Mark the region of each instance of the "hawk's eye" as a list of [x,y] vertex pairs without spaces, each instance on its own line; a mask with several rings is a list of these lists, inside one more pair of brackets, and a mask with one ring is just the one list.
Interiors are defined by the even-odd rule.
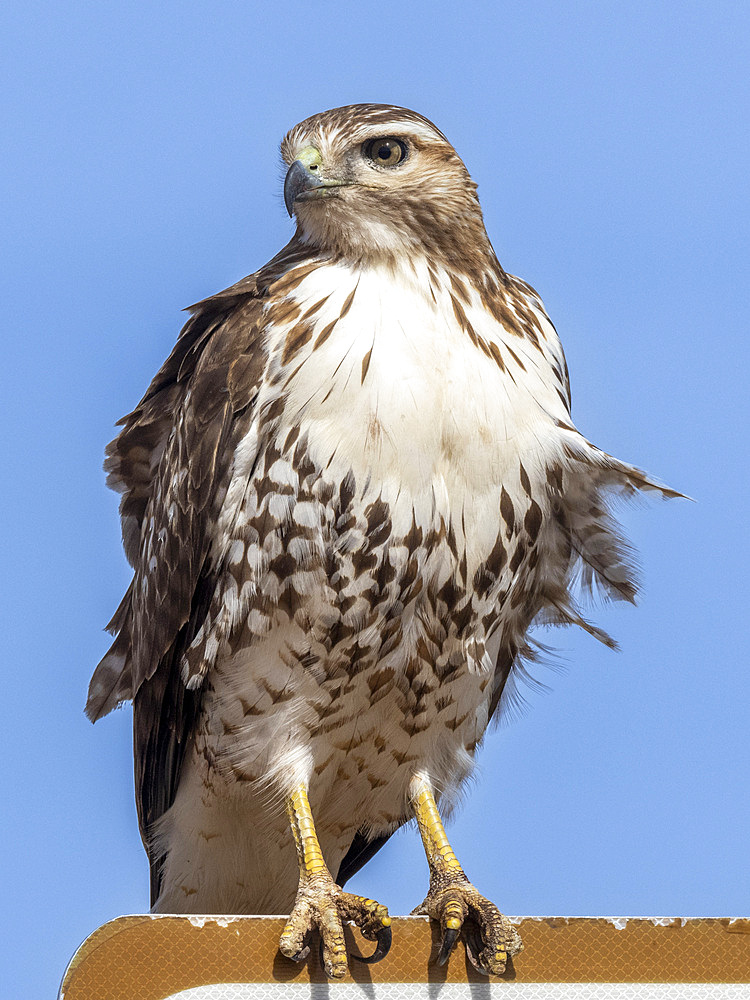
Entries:
[[407,148],[405,143],[398,139],[390,137],[385,137],[368,141],[365,145],[363,151],[365,156],[371,160],[375,165],[383,167],[394,167],[405,159],[407,155]]

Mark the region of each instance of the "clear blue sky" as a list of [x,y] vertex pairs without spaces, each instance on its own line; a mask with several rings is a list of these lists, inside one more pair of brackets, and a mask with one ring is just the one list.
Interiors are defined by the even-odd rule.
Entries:
[[[292,230],[281,200],[278,141],[289,126],[323,108],[367,100],[407,105],[431,117],[456,145],[477,182],[490,234],[503,266],[537,286],[563,339],[571,368],[576,422],[596,443],[695,497],[697,502],[656,503],[624,514],[645,566],[642,605],[605,607],[595,617],[622,642],[615,655],[582,634],[546,632],[567,670],[538,669],[550,692],[529,694],[530,710],[488,736],[477,777],[450,834],[473,880],[509,914],[748,915],[748,454],[748,11],[740,2],[567,3],[331,3],[178,2],[110,4],[10,0],[0,14],[2,92],[2,420],[3,632],[3,948],[11,962],[2,979],[9,996],[51,997],[72,951],[97,925],[119,914],[147,908],[147,872],[132,801],[129,709],[91,727],[82,714],[88,677],[109,642],[102,630],[129,580],[120,546],[116,496],[106,491],[100,462],[115,421],[134,405],[179,332],[181,308],[257,269],[286,242]],[[423,898],[428,871],[413,831],[401,835],[357,878],[356,886],[403,914]]]

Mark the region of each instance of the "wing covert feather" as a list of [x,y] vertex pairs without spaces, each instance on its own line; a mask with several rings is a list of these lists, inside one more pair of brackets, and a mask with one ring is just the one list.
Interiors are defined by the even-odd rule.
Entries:
[[217,580],[211,552],[212,529],[226,493],[235,448],[253,417],[253,403],[263,378],[266,358],[262,343],[261,301],[245,294],[199,305],[175,348],[137,408],[123,422],[123,430],[108,449],[107,466],[111,484],[123,492],[121,507],[124,537],[135,572],[131,586],[109,626],[118,636],[92,678],[87,712],[94,720],[127,697],[134,700],[134,747],[136,798],[142,835],[150,856],[153,893],[158,893],[160,860],[149,847],[147,832],[173,801],[183,760],[200,706],[200,692],[187,692],[180,677],[180,661],[202,623]]

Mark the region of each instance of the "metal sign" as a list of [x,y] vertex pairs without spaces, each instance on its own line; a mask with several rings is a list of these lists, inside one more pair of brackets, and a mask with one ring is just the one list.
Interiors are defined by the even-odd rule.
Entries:
[[[351,975],[341,982],[328,982],[314,955],[300,966],[278,954],[278,941],[284,922],[284,917],[202,917],[147,915],[122,917],[100,927],[79,949],[65,974],[58,1000],[417,1000],[487,1000],[502,996],[517,1000],[709,1000],[747,1000],[750,996],[750,920],[659,918],[517,918],[525,947],[502,977],[481,977],[466,959],[460,942],[446,966],[438,967],[432,962],[439,946],[438,933],[425,917],[394,918],[393,948],[385,960],[372,967],[351,961]],[[347,927],[350,952],[372,950]]]

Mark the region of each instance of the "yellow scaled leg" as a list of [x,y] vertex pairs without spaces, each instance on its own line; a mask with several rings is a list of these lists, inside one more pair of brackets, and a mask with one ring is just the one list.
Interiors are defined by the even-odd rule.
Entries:
[[508,957],[517,954],[522,948],[520,936],[508,919],[500,913],[496,906],[480,894],[467,878],[447,838],[438,810],[430,782],[424,775],[418,775],[412,781],[410,789],[412,805],[417,821],[427,857],[430,871],[430,885],[428,895],[414,913],[426,914],[440,923],[442,931],[442,942],[437,961],[441,965],[446,962],[462,928],[468,956],[477,969],[484,974],[501,975],[505,970]]
[[296,846],[299,865],[299,886],[293,910],[281,936],[280,947],[281,953],[295,961],[303,961],[309,953],[309,941],[313,930],[317,929],[321,939],[323,964],[327,975],[332,978],[342,978],[347,970],[347,956],[342,922],[351,920],[359,927],[364,937],[378,942],[373,955],[361,960],[371,962],[379,961],[388,953],[391,941],[390,919],[387,908],[372,900],[347,893],[334,882],[323,857],[305,787],[300,784],[287,799],[287,811]]

